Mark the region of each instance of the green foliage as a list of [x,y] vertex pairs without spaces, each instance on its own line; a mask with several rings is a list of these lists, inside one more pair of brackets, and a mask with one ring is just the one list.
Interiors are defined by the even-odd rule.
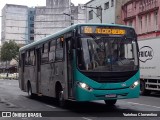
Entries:
[[18,60],[18,58],[19,46],[18,46],[16,42],[15,44],[15,42],[10,40],[9,42],[5,42],[2,46],[1,51],[1,60],[4,61],[11,61],[13,59]]

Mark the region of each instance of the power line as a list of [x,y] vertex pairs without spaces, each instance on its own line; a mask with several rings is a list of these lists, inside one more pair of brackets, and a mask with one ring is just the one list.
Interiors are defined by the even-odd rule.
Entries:
[[[100,13],[101,15],[98,15],[98,14],[93,11],[97,16],[100,20],[102,24],[102,11],[104,9],[101,7],[93,7],[84,5],[83,7],[88,8],[100,10]],[[100,18],[99,16],[100,16],[101,16]]]

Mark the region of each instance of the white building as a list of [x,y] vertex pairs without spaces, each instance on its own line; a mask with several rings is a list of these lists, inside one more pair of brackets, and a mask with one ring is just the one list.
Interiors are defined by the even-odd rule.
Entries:
[[86,8],[86,18],[87,18],[86,22],[89,23],[102,23],[100,22],[104,23],[113,24],[111,23],[116,24],[122,24],[121,17],[121,8],[124,3],[127,3],[125,2],[130,0],[91,0],[85,4]]
[[80,4],[77,6],[73,6],[75,5],[71,3],[71,0],[46,0],[46,6],[37,7],[33,8],[29,8],[26,6],[18,5],[6,4],[2,11],[2,33],[1,35],[2,45],[4,41],[15,40],[17,44],[22,45],[22,46],[43,38],[54,33],[63,29],[71,25],[71,24],[84,23],[86,22],[85,8],[82,8]]
[[78,6],[74,6],[72,3],[71,8],[72,22],[73,24],[84,23],[86,22],[86,13],[85,15],[86,11],[85,8],[81,6],[85,6],[82,4],[78,4]]
[[81,5],[75,6],[71,2],[70,0],[46,0],[46,6],[42,7],[36,7],[35,12],[34,30],[34,40],[37,40],[42,39],[42,38],[51,34],[53,34],[71,25],[71,24],[84,23],[86,22],[85,9],[80,7],[82,6]]
[[46,6],[44,7],[36,7],[35,12],[34,30],[35,34],[34,37],[35,40],[38,40],[44,37],[54,33],[58,31],[71,25],[71,22],[70,17],[69,17],[63,14],[65,13],[67,14],[71,14],[70,11],[70,0],[46,0]]
[[10,4],[6,4],[2,10],[2,25],[1,38],[2,44],[6,41],[14,40],[17,44],[22,45],[22,46],[28,43],[28,8],[27,6],[17,5]]

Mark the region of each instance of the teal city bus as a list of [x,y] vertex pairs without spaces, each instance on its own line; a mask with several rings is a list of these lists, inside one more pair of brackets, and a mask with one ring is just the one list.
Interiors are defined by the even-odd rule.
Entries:
[[111,24],[77,24],[69,27],[54,34],[20,48],[19,57],[19,85],[22,91],[28,92],[28,96],[38,95],[47,96],[56,98],[61,106],[69,100],[83,102],[87,101],[100,100],[104,100],[107,105],[114,105],[118,99],[124,99],[135,98],[139,97],[140,90],[140,86],[139,82],[140,76],[139,70],[138,51],[137,36],[134,29],[131,27],[121,25]]

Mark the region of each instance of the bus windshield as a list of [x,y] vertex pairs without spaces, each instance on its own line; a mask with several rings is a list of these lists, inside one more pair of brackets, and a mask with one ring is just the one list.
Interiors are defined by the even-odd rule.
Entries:
[[127,71],[131,71],[138,70],[138,64],[137,45],[135,39],[120,37],[111,37],[95,36],[89,35],[86,37],[80,38],[78,44],[79,47],[77,55],[78,57],[78,67],[80,70],[89,71],[101,72],[114,71],[116,72],[121,71],[119,72]]

